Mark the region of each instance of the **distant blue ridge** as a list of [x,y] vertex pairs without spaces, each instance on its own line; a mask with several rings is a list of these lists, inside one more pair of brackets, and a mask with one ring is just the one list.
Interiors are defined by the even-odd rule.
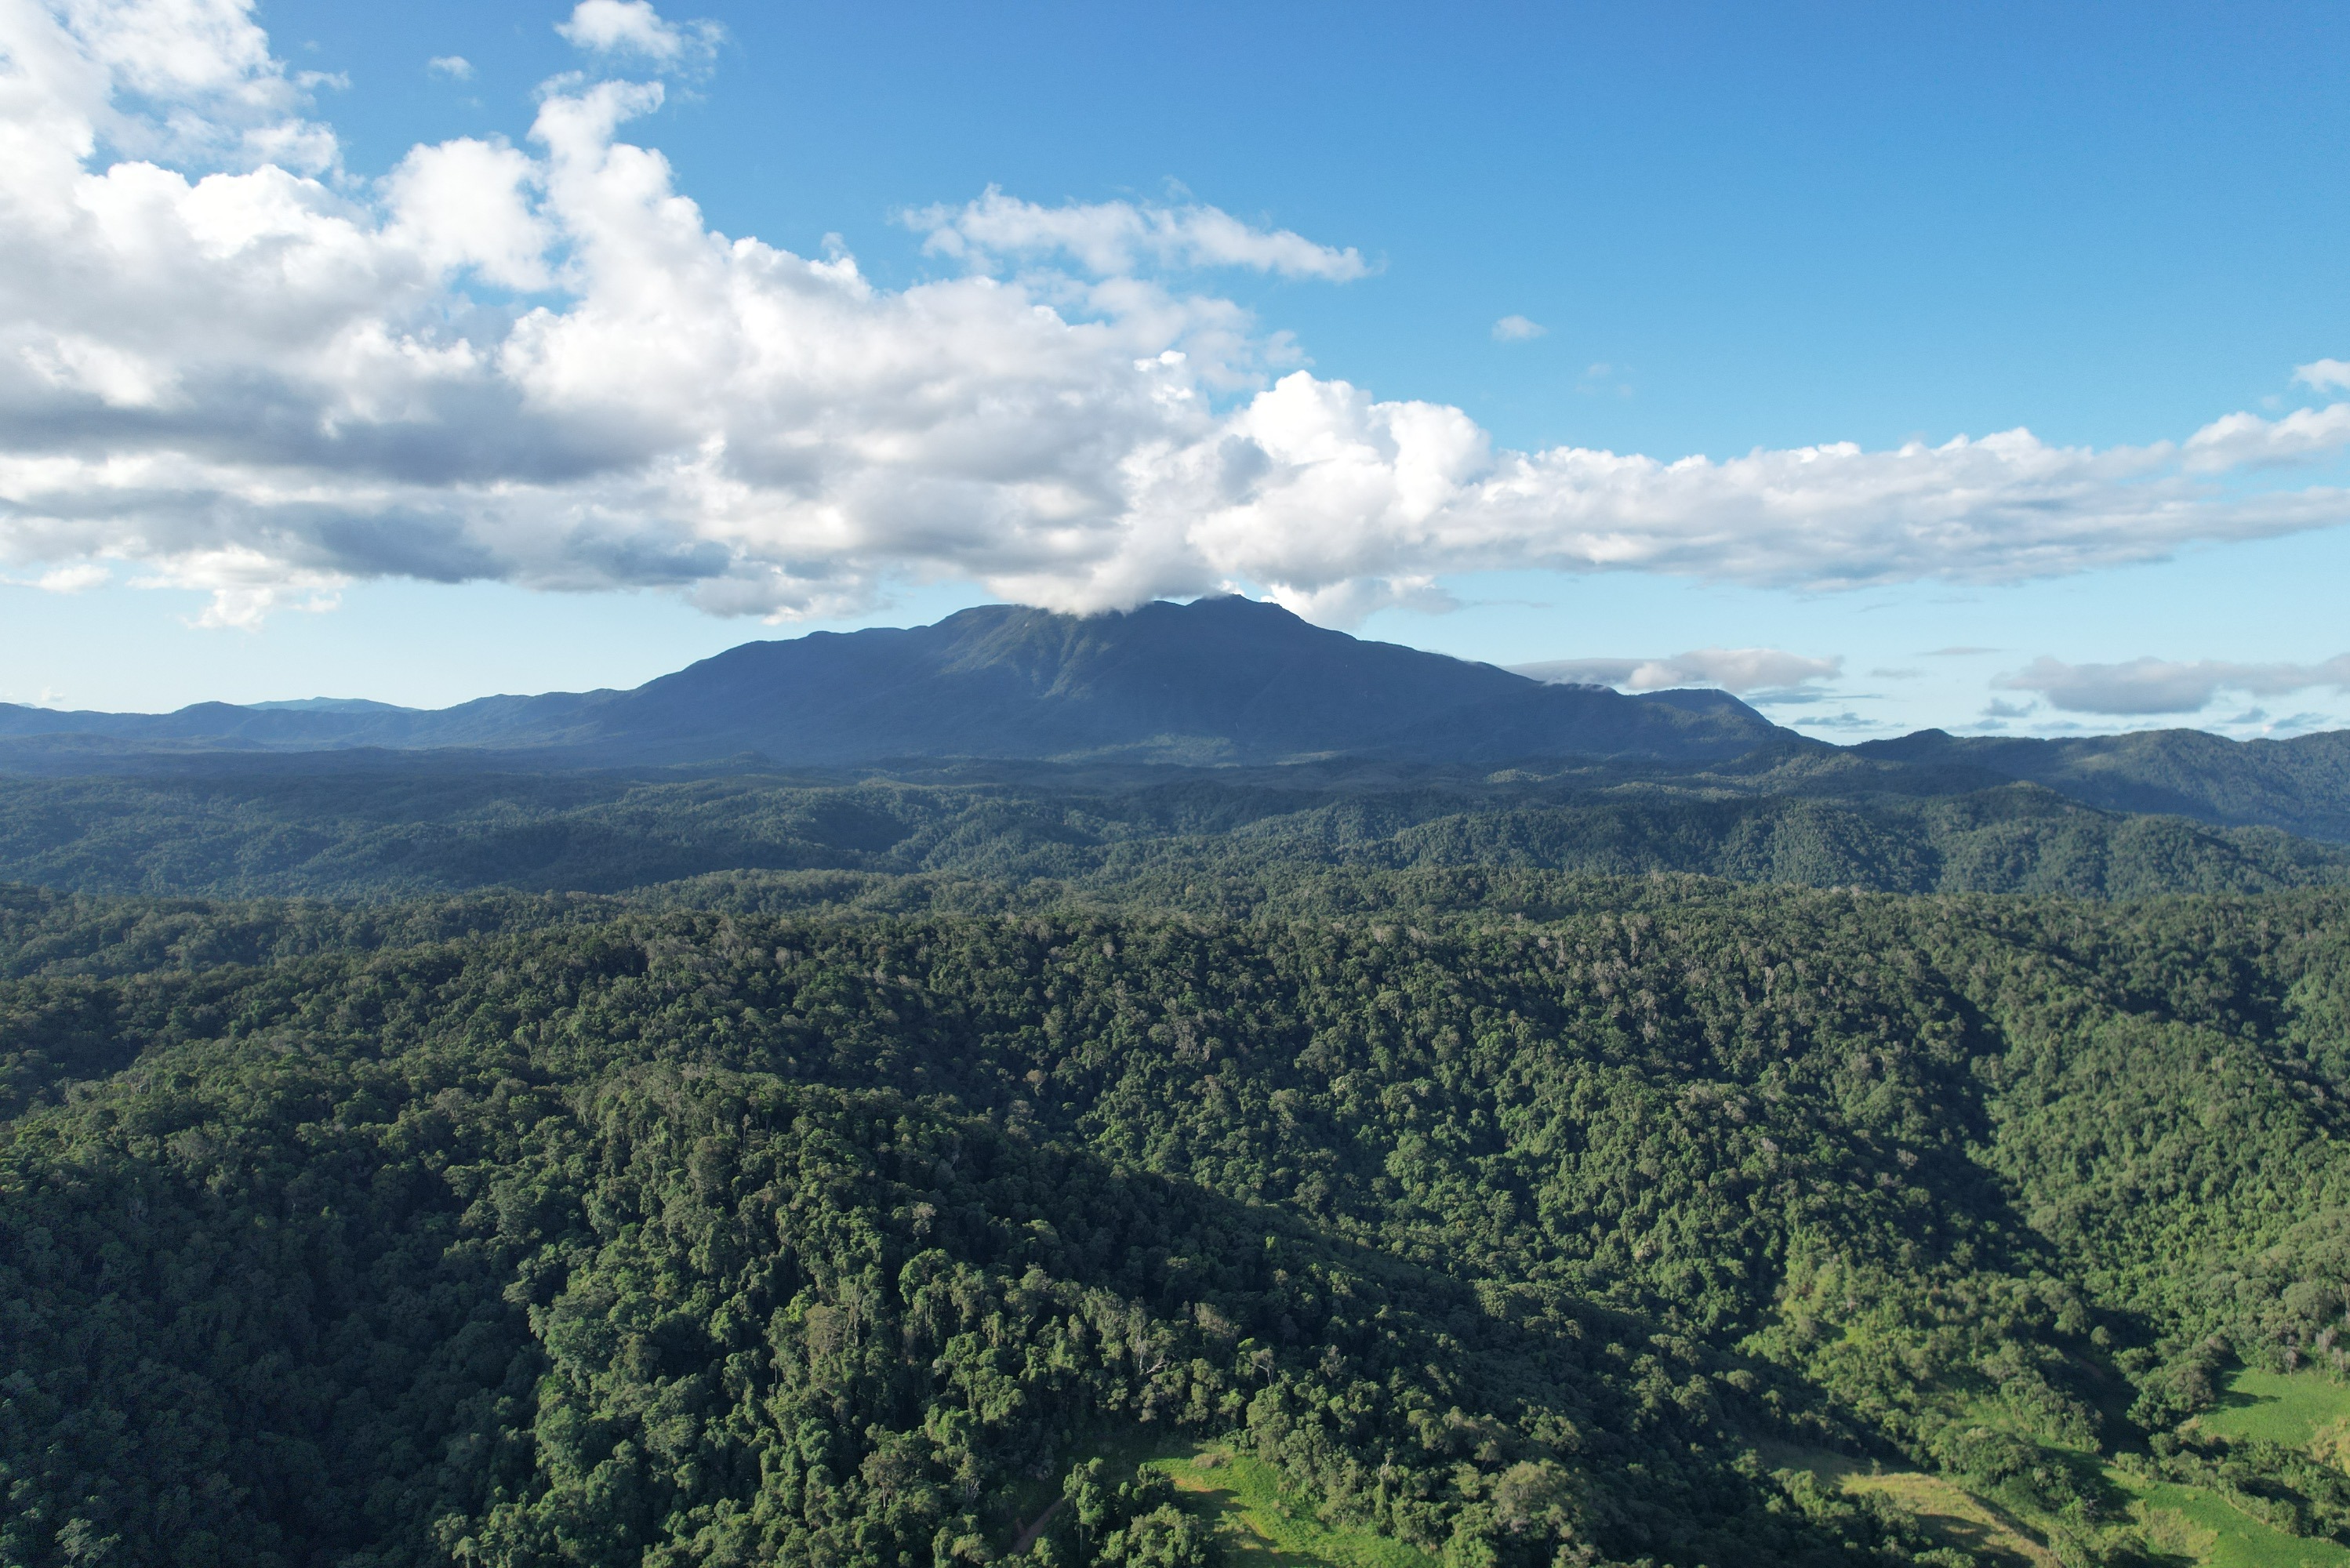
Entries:
[[631,691],[492,697],[433,711],[337,698],[240,705],[205,703],[155,716],[0,707],[0,737],[86,736],[105,741],[277,750],[467,748],[540,753],[560,764],[700,763],[752,753],[781,764],[835,764],[921,757],[1264,763],[1346,753],[1457,763],[1557,754],[1699,761],[1734,757],[1773,742],[1809,744],[1723,692],[1629,697],[1603,689],[1551,686],[1489,666],[1318,628],[1276,606],[1230,597],[1083,617],[1004,605],[967,609],[930,627],[830,633],[743,645]]
[[353,699],[197,704],[164,715],[78,712],[0,704],[0,771],[57,773],[144,767],[203,755],[378,751],[526,771],[742,763],[827,768],[943,759],[1210,766],[1281,764],[1346,757],[1496,768],[1539,759],[1584,758],[1691,768],[1748,758],[1853,757],[1893,769],[1884,786],[1926,794],[2023,779],[2104,810],[2175,814],[2221,826],[2275,827],[2307,837],[2350,843],[2350,731],[2241,742],[2188,729],[2057,740],[1953,737],[1937,729],[1844,749],[1799,735],[1724,691],[1683,689],[1628,696],[1603,687],[1546,684],[1495,667],[1317,628],[1275,605],[1224,597],[1082,617],[1003,605],[969,608],[929,627],[871,629],[747,643],[631,690],[491,697],[433,711]]

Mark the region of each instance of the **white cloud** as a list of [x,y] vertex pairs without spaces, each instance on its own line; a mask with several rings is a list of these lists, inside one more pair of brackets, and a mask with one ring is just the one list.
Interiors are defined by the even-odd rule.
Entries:
[[211,593],[210,602],[189,621],[200,628],[255,630],[271,613],[288,608],[316,612],[332,609],[339,603],[339,590],[349,584],[349,576],[336,571],[288,566],[267,552],[243,545],[187,551],[171,559],[167,574],[137,582],[136,587],[199,587]]
[[1513,314],[1499,318],[1491,328],[1491,337],[1497,342],[1526,341],[1544,336],[1548,328],[1522,315]]
[[173,389],[175,379],[170,370],[134,353],[78,334],[59,333],[22,344],[18,353],[25,365],[54,389],[88,394],[113,409],[153,408],[165,401]]
[[702,18],[675,26],[661,17],[649,0],[579,0],[567,21],[556,24],[556,30],[576,47],[599,54],[632,56],[660,66],[706,65],[726,36],[721,23]]
[[532,203],[540,171],[533,159],[506,144],[462,139],[411,150],[385,182],[385,203],[391,220],[383,234],[390,244],[411,252],[437,274],[469,267],[493,285],[525,290],[545,289],[553,282],[548,258],[557,235]]
[[2320,389],[2350,389],[2350,361],[2328,358],[2296,367],[2293,381]]
[[2350,653],[2315,664],[2213,661],[2180,662],[2145,658],[2121,663],[2073,665],[2043,655],[2021,670],[1996,679],[1992,685],[2003,690],[2036,692],[2059,711],[2112,715],[2140,715],[2195,712],[2206,708],[2221,690],[2258,696],[2273,696],[2318,688],[2350,691]]
[[1461,607],[1459,600],[1427,574],[1380,578],[1352,578],[1309,590],[1278,584],[1268,592],[1269,598],[1302,618],[1323,625],[1353,626],[1378,610],[1399,607],[1428,613],[1449,613]]
[[432,57],[427,63],[427,68],[430,73],[460,81],[471,79],[475,74],[474,66],[463,56],[451,55]]
[[2303,409],[2275,420],[2265,420],[2248,412],[2237,412],[2210,422],[2191,435],[2184,445],[2185,468],[2195,472],[2220,472],[2233,468],[2272,465],[2329,456],[2350,445],[2350,404],[2337,403],[2320,409]]
[[1228,429],[1265,454],[1266,470],[1243,496],[1191,524],[1190,537],[1231,576],[1303,586],[1407,571],[1530,567],[1563,570],[1644,569],[1771,585],[1841,587],[1912,579],[2011,580],[2158,557],[2187,539],[2249,537],[2327,525],[2350,517],[2350,498],[2325,489],[2241,495],[2205,489],[2183,472],[2170,446],[2096,450],[2047,446],[2024,431],[1870,452],[1850,443],[1670,462],[1581,448],[1499,452],[1461,410],[1430,404],[1377,401],[1357,388],[1301,374],[1288,376],[1232,417]]
[[[2218,421],[2187,442],[2106,450],[2048,445],[2023,431],[1870,452],[1850,443],[1672,460],[1579,448],[1502,450],[1459,408],[1392,400],[1296,369],[1295,349],[1231,299],[1173,281],[1180,269],[1226,266],[1336,282],[1367,271],[1359,253],[1247,224],[1212,207],[1104,202],[1048,209],[993,192],[920,221],[963,274],[897,290],[874,286],[841,248],[816,259],[712,230],[658,151],[621,140],[622,126],[661,102],[659,84],[568,78],[549,84],[525,140],[460,140],[412,150],[379,182],[334,175],[336,146],[239,0],[82,0],[66,9],[0,3],[0,570],[113,561],[135,578],[207,589],[219,625],[330,601],[341,584],[370,577],[492,578],[544,588],[663,587],[721,613],[788,616],[865,610],[902,579],[972,579],[1009,598],[1085,610],[1244,581],[1334,623],[1392,604],[1442,605],[1440,576],[1471,569],[1639,570],[1815,588],[1911,579],[2009,580],[2158,557],[2186,542],[2269,535],[2344,521],[2341,492],[2232,485],[2233,469],[2337,441],[2350,411]],[[674,66],[712,37],[639,6],[589,0],[565,26],[589,50]]]
[[1815,658],[1768,648],[1729,649],[1710,647],[1659,659],[1603,658],[1555,660],[1511,667],[1518,673],[1550,683],[1606,685],[1634,692],[1680,687],[1712,687],[1734,692],[1791,692],[1811,682],[1835,679],[1843,670],[1841,657]]
[[80,563],[57,567],[44,573],[36,581],[36,586],[47,592],[70,595],[108,584],[111,576],[106,567],[96,563]]
[[1125,275],[1143,267],[1241,267],[1290,277],[1347,282],[1365,275],[1369,270],[1357,251],[1323,246],[1290,231],[1256,229],[1215,207],[1198,204],[1176,208],[1118,202],[1045,207],[1007,196],[992,185],[980,198],[959,208],[934,206],[902,214],[903,223],[926,235],[926,249],[989,268],[1000,259],[1066,254],[1096,276]]
[[71,175],[97,142],[132,158],[201,160],[224,168],[278,163],[307,174],[334,169],[339,151],[330,130],[300,117],[313,88],[341,85],[339,78],[308,72],[295,77],[270,53],[266,35],[252,19],[250,0],[67,0],[52,9],[35,0],[12,0],[0,13],[0,157],[10,164],[9,182],[45,182]]

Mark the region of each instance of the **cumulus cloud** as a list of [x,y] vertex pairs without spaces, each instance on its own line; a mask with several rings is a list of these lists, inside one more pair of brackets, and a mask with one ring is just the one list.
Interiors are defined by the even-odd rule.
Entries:
[[470,138],[411,149],[383,183],[386,242],[413,255],[437,276],[470,268],[483,282],[525,292],[548,288],[554,280],[550,258],[558,235],[535,204],[542,171],[533,160],[510,145]]
[[88,590],[109,581],[111,574],[102,566],[93,563],[80,563],[71,566],[57,567],[43,574],[34,585],[46,591],[59,594],[73,594]]
[[463,56],[450,55],[432,57],[427,63],[428,72],[454,80],[469,80],[475,74],[473,65]]
[[2317,663],[2246,663],[2210,660],[2186,662],[2143,658],[2122,663],[2074,665],[2043,655],[2021,670],[1999,678],[1992,684],[2001,689],[2038,693],[2053,707],[2068,711],[2120,716],[2196,712],[2206,708],[2221,690],[2258,696],[2274,696],[2319,688],[2350,691],[2350,653]]
[[1547,328],[1522,315],[1512,314],[1498,319],[1492,327],[1491,336],[1496,342],[1527,341],[1545,335]]
[[674,25],[662,18],[649,0],[580,0],[567,21],[556,24],[556,32],[577,47],[598,54],[631,56],[659,67],[702,66],[712,59],[725,35],[722,24],[704,18]]
[[340,151],[331,130],[303,117],[310,93],[317,87],[340,85],[340,78],[292,72],[270,53],[266,34],[252,20],[250,5],[226,0],[89,0],[46,7],[39,0],[13,0],[0,11],[0,147],[11,167],[5,178],[11,184],[52,182],[89,156],[99,143],[123,157],[194,162],[223,169],[276,165],[303,174],[335,169]]
[[2327,358],[2297,367],[2293,378],[2294,381],[2319,389],[2350,389],[2350,361]]
[[611,78],[622,64],[672,70],[708,55],[719,35],[630,0],[585,0],[562,26],[598,70],[547,84],[526,135],[415,147],[380,181],[355,180],[243,0],[0,3],[0,570],[37,574],[104,562],[127,579],[209,589],[214,625],[329,604],[345,583],[378,576],[678,591],[712,612],[781,617],[865,611],[902,580],[965,579],[1025,602],[1087,610],[1243,584],[1333,624],[1391,604],[1444,607],[1443,575],[1479,569],[1638,570],[1820,589],[1909,579],[2009,580],[2158,557],[2188,541],[2254,537],[2342,522],[2341,492],[2236,484],[2235,469],[2350,441],[2350,405],[2270,421],[2236,416],[2181,442],[2099,450],[2048,444],[2022,430],[1875,452],[1844,443],[1676,460],[1577,447],[1508,451],[1456,407],[1391,400],[1302,369],[1295,349],[1232,300],[1187,280],[1211,267],[1339,284],[1370,270],[1361,254],[1198,204],[1033,204],[995,191],[912,220],[953,275],[899,289],[876,286],[841,246],[815,258],[712,229],[658,151],[622,134],[663,102],[660,82]]
[[2279,464],[2332,456],[2350,445],[2350,404],[2337,403],[2320,409],[2303,409],[2272,421],[2246,412],[2237,412],[2206,425],[2190,436],[2184,446],[2185,465],[2190,472],[2210,472],[2236,468]]
[[1768,648],[1729,649],[1710,647],[1659,659],[1597,658],[1546,661],[1511,667],[1516,672],[1548,683],[1604,685],[1636,692],[1679,687],[1712,687],[1737,693],[1795,691],[1811,682],[1835,679],[1843,670],[1840,657],[1814,658]]
[[1047,207],[1007,196],[992,185],[980,198],[961,207],[933,206],[903,213],[901,221],[925,235],[925,249],[988,268],[1003,260],[1066,255],[1097,276],[1128,276],[1142,267],[1240,267],[1290,277],[1347,282],[1366,275],[1368,268],[1357,251],[1321,245],[1293,232],[1259,230],[1211,205],[1168,207],[1118,202]]

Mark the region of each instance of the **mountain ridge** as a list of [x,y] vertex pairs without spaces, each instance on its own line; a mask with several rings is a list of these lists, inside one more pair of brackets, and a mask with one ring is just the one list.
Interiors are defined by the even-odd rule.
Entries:
[[1341,753],[1497,762],[1525,753],[1715,760],[1794,737],[1726,693],[1662,701],[1596,689],[1548,686],[1493,667],[1317,628],[1275,606],[1228,597],[1081,618],[1014,606],[975,607],[920,628],[877,628],[743,644],[630,690],[486,697],[444,710],[205,703],[155,716],[0,708],[0,735],[18,742],[80,734],[110,742],[218,745],[262,750],[463,747],[542,752],[558,764],[696,763],[745,753],[788,764],[830,764],[951,755],[1052,760],[1274,762]]
[[1503,768],[1559,758],[1710,769],[1743,756],[1863,760],[1886,771],[1877,785],[1900,793],[1958,794],[2022,781],[2104,811],[2174,815],[2228,828],[2272,827],[2306,839],[2350,844],[2350,731],[2242,742],[2188,729],[2069,738],[1960,737],[1935,729],[1840,748],[1779,726],[1728,692],[1686,688],[1630,696],[1600,687],[1548,683],[1493,666],[1317,628],[1276,606],[1229,596],[1082,617],[1008,605],[974,607],[928,625],[746,642],[629,690],[493,695],[434,711],[322,698],[241,705],[206,701],[160,715],[63,711],[0,704],[0,773],[48,774],[140,771],[204,756],[383,753],[387,767],[436,756],[525,772],[612,767],[926,767],[953,759],[1081,765],[1286,766],[1345,757],[1383,763]]
[[1866,756],[1924,767],[1968,770],[2043,785],[2083,803],[2111,811],[2183,815],[2219,826],[2278,827],[2303,837],[2350,843],[2350,731],[2322,732],[2282,740],[2264,738],[2238,741],[2189,728],[2081,737],[1957,737],[1935,728],[1892,739],[1862,742],[1849,750]]

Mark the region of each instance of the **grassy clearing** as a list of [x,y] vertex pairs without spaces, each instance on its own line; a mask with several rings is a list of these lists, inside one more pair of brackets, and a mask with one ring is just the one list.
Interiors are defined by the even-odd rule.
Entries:
[[[1163,1428],[1107,1421],[1070,1434],[1069,1458],[1073,1460],[1101,1459],[1120,1480],[1130,1474],[1135,1467],[1171,1453],[1191,1451],[1181,1438]],[[1002,1551],[1008,1552],[1060,1501],[1067,1464],[1066,1460],[1045,1475],[1022,1477],[989,1499],[983,1508],[983,1521]]]
[[2041,1568],[2057,1568],[2058,1559],[2013,1521],[1950,1481],[1920,1472],[1906,1471],[1880,1475],[1855,1474],[1842,1479],[1841,1487],[1847,1494],[1875,1494],[1887,1497],[1915,1517],[1941,1542],[1961,1548],[1980,1559],[1999,1558],[2033,1563]]
[[2295,1538],[2241,1513],[2214,1494],[2191,1486],[2136,1481],[2115,1471],[2115,1479],[2136,1495],[2133,1510],[2150,1542],[2159,1549],[2192,1559],[2206,1568],[2350,1568],[2350,1551],[2329,1541]]
[[1310,1507],[1284,1490],[1271,1467],[1222,1443],[1195,1444],[1149,1461],[1168,1474],[1187,1501],[1210,1515],[1233,1562],[1244,1568],[1433,1568],[1435,1560],[1412,1547],[1365,1531],[1329,1527],[1315,1518]]
[[2227,1438],[2264,1439],[2296,1448],[2306,1448],[2324,1430],[2350,1422],[2350,1387],[2313,1372],[2282,1374],[2245,1368],[2230,1377],[2220,1408],[2197,1418],[2202,1429]]
[[[2218,1495],[2193,1486],[2149,1482],[2110,1470],[2109,1477],[2135,1494],[2134,1511],[2151,1543],[2210,1568],[2350,1568],[2350,1550],[2331,1542],[2295,1538],[2241,1512]],[[2281,1374],[2244,1368],[2230,1376],[2220,1407],[2198,1417],[2197,1425],[2212,1435],[2237,1439],[2260,1439],[2328,1453],[2350,1449],[2350,1388],[2314,1373]]]
[[1827,1451],[1771,1443],[1761,1449],[1763,1461],[1773,1468],[1809,1469],[1821,1482],[1852,1495],[1873,1494],[1887,1497],[1912,1515],[1942,1543],[1960,1549],[1979,1560],[1994,1563],[2032,1564],[2033,1568],[2057,1568],[2058,1559],[2017,1521],[1946,1480],[1917,1471],[1887,1472],[1874,1469],[1866,1462]]
[[[1221,1442],[1168,1442],[1164,1434],[1134,1433],[1103,1443],[1104,1456],[1119,1464],[1145,1462],[1167,1473],[1186,1501],[1212,1521],[1236,1568],[1436,1568],[1435,1560],[1416,1549],[1368,1532],[1327,1526],[1261,1461]],[[1762,1458],[1773,1468],[1803,1469],[1846,1494],[1885,1496],[1914,1516],[1935,1537],[1981,1562],[2018,1568],[2057,1568],[2057,1558],[2018,1519],[1945,1479],[1913,1470],[1886,1471],[1826,1450],[1766,1444]],[[2249,1517],[2204,1489],[2145,1480],[2108,1469],[2106,1478],[2131,1496],[2131,1511],[2148,1542],[2166,1556],[2209,1568],[2350,1568],[2350,1550],[2331,1542],[2295,1538]],[[2240,1398],[2204,1422],[2225,1434],[2301,1443],[2350,1418],[2350,1392],[2320,1379],[2240,1374],[2231,1390]]]

